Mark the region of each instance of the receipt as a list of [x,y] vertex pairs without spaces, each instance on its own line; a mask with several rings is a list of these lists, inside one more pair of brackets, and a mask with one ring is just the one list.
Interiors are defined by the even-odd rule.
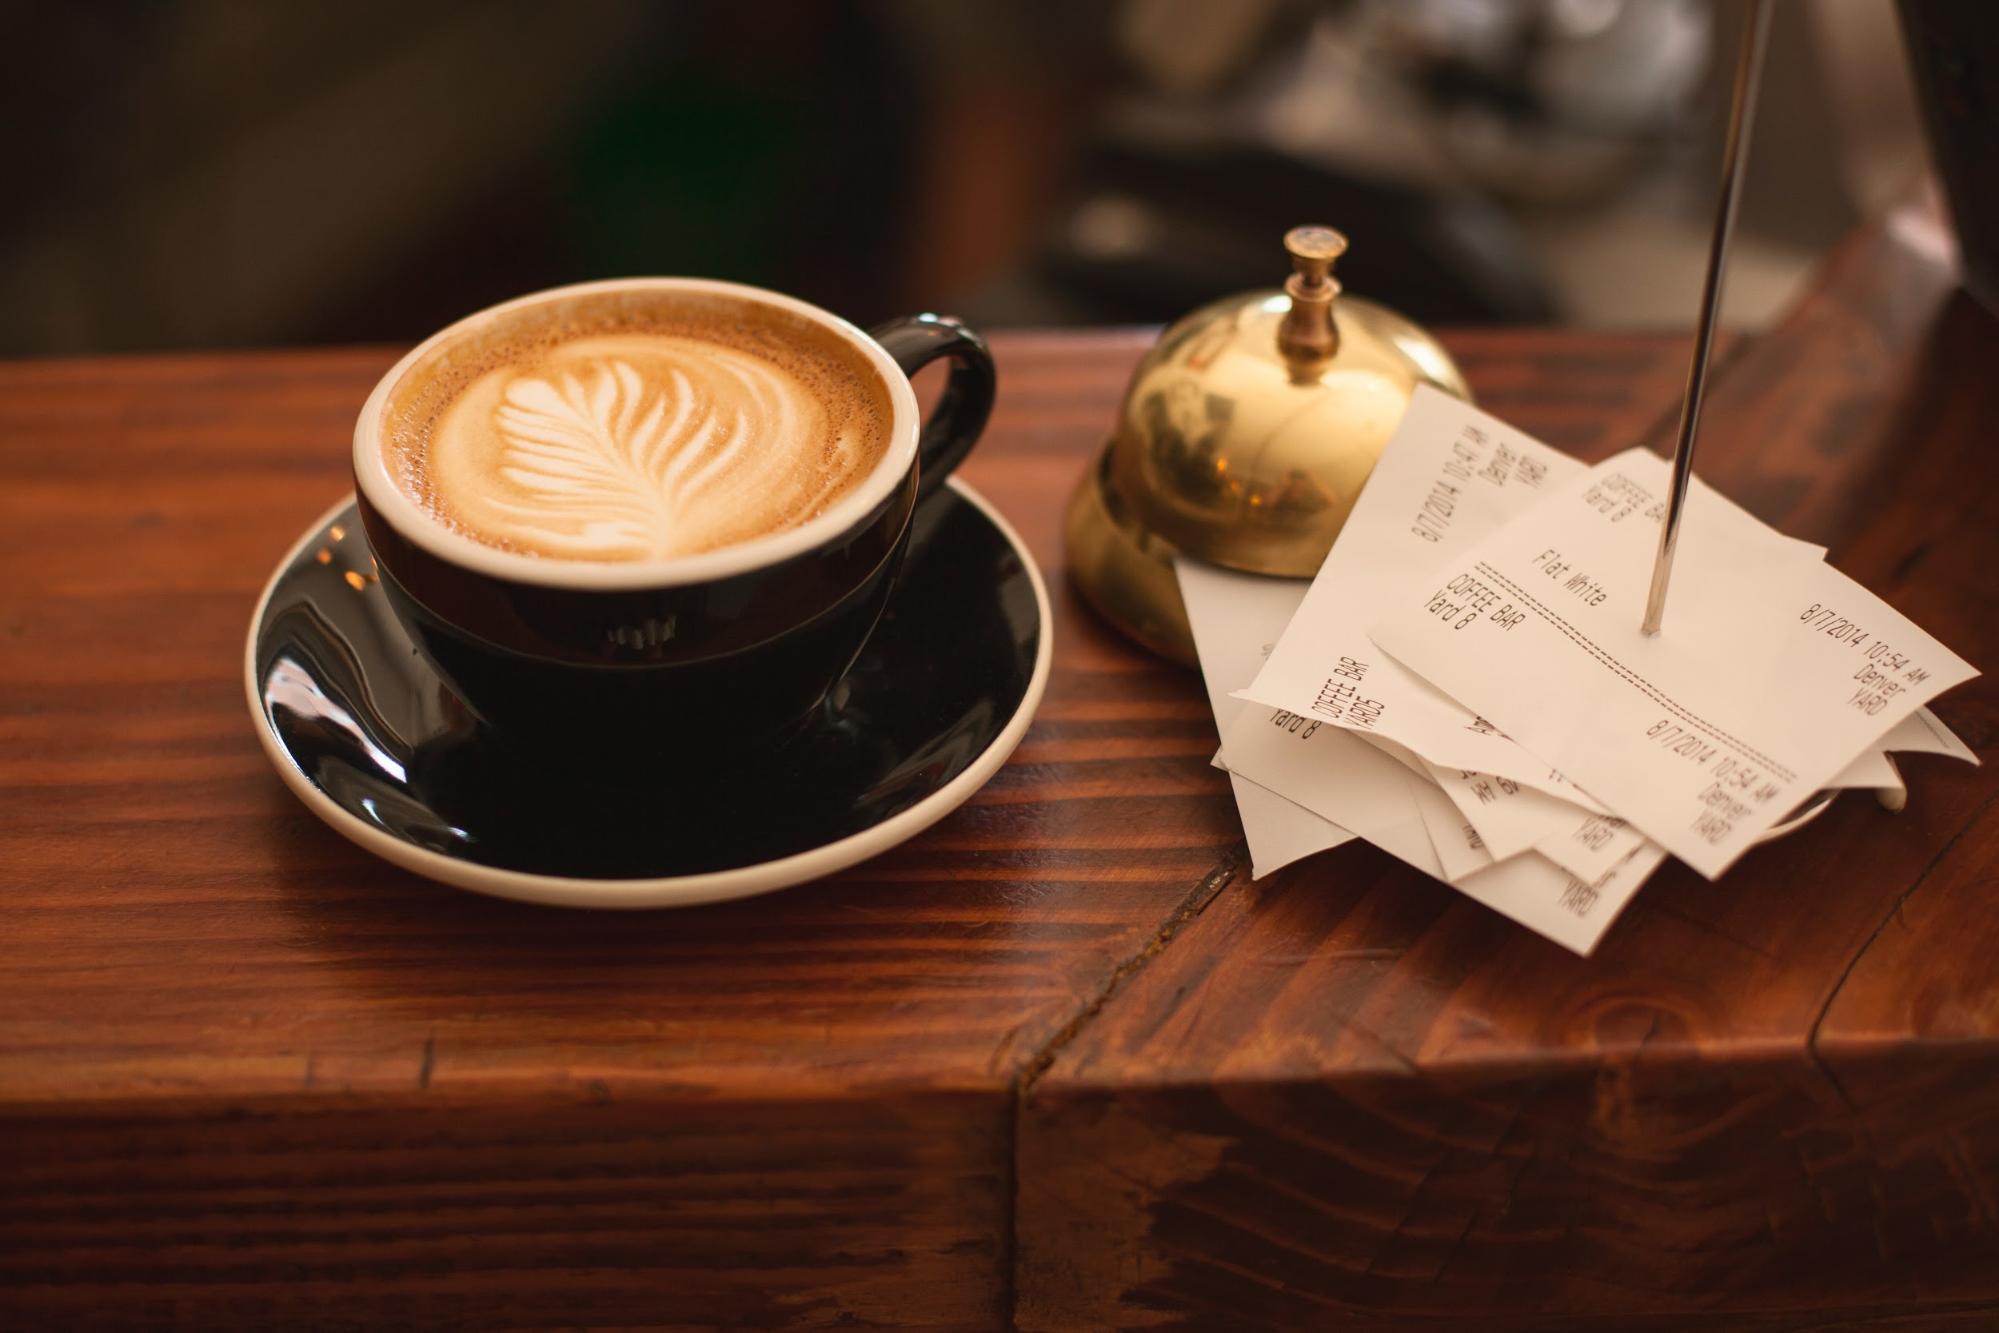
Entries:
[[1512,852],[1494,855],[1477,828],[1443,791],[1431,765],[1407,748],[1378,735],[1363,735],[1364,742],[1402,764],[1405,787],[1428,833],[1447,882],[1456,884],[1469,874]]
[[1899,722],[1884,735],[1878,743],[1880,750],[1892,753],[1931,753],[1956,758],[1974,765],[1982,765],[1978,756],[1927,707],[1919,707],[1908,717]]
[[1827,787],[1871,789],[1884,794],[1882,799],[1892,809],[1901,809],[1900,800],[1906,796],[1906,785],[1897,767],[1888,756],[1893,753],[1934,753],[1981,765],[1979,757],[1930,710],[1924,706],[1902,720],[1876,743],[1876,748],[1862,755],[1826,783]]
[[1498,774],[1446,768],[1431,763],[1429,773],[1445,795],[1480,834],[1494,858],[1505,859],[1530,848],[1541,839],[1562,833],[1595,815],[1559,798]]
[[1417,807],[1443,871],[1443,879],[1455,885],[1471,874],[1494,864],[1495,857],[1478,830],[1435,784],[1404,772],[1405,785]]
[[1223,748],[1232,774],[1243,776],[1368,841],[1436,879],[1445,879],[1445,872],[1417,806],[1402,776],[1407,770],[1397,760],[1358,737],[1299,715],[1249,704],[1224,729]]
[[[1595,879],[1623,861],[1646,841],[1641,833],[1593,803],[1579,804],[1493,774],[1444,769],[1430,764],[1429,769],[1441,790],[1459,809],[1494,857],[1504,859],[1532,847],[1582,879]],[[1555,774],[1553,783],[1586,802],[1590,799]]]
[[1470,876],[1456,887],[1468,895],[1576,953],[1587,956],[1643,884],[1662,864],[1667,853],[1655,844],[1647,843],[1610,871],[1592,880],[1576,877],[1533,851],[1498,863],[1486,871]]
[[1664,630],[1651,638],[1639,632],[1667,486],[1667,464],[1647,451],[1631,450],[1559,486],[1539,505],[1436,571],[1371,630],[1379,649],[1491,722],[1700,873],[1717,877],[1765,831],[1931,697],[1977,674],[1969,665],[1852,580],[1700,486],[1689,494]]
[[1649,843],[1593,881],[1573,874],[1537,852],[1527,852],[1450,880],[1410,785],[1422,781],[1396,758],[1357,735],[1298,714],[1249,705],[1238,714],[1225,733],[1224,748],[1233,774],[1247,777],[1349,830],[1408,864],[1573,951],[1586,956],[1664,858],[1663,850]]
[[1250,854],[1252,879],[1260,879],[1296,861],[1354,840],[1354,834],[1240,775],[1230,773],[1230,781]]
[[[1291,623],[1242,697],[1400,743],[1440,767],[1497,775],[1590,806],[1560,775],[1461,704],[1376,651],[1367,630],[1416,595],[1428,596],[1435,571],[1543,499],[1550,490],[1586,472],[1584,465],[1434,387],[1420,386]],[[1823,552],[1796,542],[1798,551]]]
[[1635,851],[1654,846],[1640,831],[1617,816],[1587,816],[1584,820],[1536,841],[1535,850],[1577,876],[1589,880],[1605,873]]
[[1416,392],[1288,629],[1242,697],[1359,732],[1387,737],[1448,768],[1493,772],[1530,785],[1545,780],[1549,769],[1449,698],[1376,652],[1365,631],[1372,622],[1422,590],[1446,561],[1539,500],[1550,486],[1584,471],[1583,465],[1427,384]]
[[1891,790],[1900,789],[1903,785],[1898,772],[1885,750],[1873,749],[1864,753],[1827,781],[1826,786],[1834,788],[1886,789]]
[[[1176,560],[1176,572],[1218,730],[1225,733],[1231,720],[1246,707],[1229,692],[1251,678],[1263,661],[1265,652],[1290,619],[1304,593],[1303,581],[1274,579],[1227,571],[1197,560]],[[1353,839],[1350,832],[1232,771],[1229,776],[1251,856],[1252,875],[1258,879],[1296,860]]]

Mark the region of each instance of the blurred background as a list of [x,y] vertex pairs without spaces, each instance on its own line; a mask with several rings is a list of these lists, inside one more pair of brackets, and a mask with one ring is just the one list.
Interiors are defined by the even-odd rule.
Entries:
[[[722,276],[794,292],[864,323],[921,308],[946,309],[987,326],[1162,322],[1218,294],[1279,282],[1285,227],[1320,220],[1350,233],[1346,285],[1428,322],[1684,328],[1695,310],[1741,10],[1724,0],[745,0],[693,4],[650,0],[347,0],[339,5],[236,0],[0,3],[11,77],[0,86],[0,134],[11,188],[0,212],[0,355],[337,342],[408,342],[484,304],[555,283],[642,272]],[[1773,317],[1827,246],[1927,169],[1894,7],[1888,0],[1784,0],[1777,8],[1729,293],[1729,322],[1753,327]]]

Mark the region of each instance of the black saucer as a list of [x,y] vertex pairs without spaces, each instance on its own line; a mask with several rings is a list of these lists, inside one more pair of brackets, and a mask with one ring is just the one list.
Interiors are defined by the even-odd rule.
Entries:
[[318,816],[364,847],[421,874],[478,892],[574,906],[637,907],[704,902],[768,891],[830,873],[903,841],[962,803],[1001,766],[1026,729],[1049,674],[1050,627],[1046,590],[1025,546],[981,497],[955,480],[920,509],[904,568],[878,629],[802,734],[771,751],[738,753],[722,765],[671,754],[623,761],[606,777],[523,750],[477,722],[416,653],[381,593],[351,499],[322,518],[280,564],[253,616],[246,653],[246,688],[260,739],[282,778]]

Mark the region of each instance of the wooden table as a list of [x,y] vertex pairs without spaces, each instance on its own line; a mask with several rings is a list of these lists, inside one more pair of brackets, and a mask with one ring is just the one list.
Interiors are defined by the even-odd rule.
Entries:
[[[1198,682],[1131,649],[1082,608],[1061,577],[1059,510],[1147,337],[1105,333],[1001,336],[1002,406],[967,474],[1019,524],[1052,577],[1056,673],[1034,728],[1012,762],[974,802],[910,844],[835,879],[749,902],[636,917],[561,913],[472,897],[388,868],[326,829],[279,785],[254,742],[238,679],[245,619],[276,556],[345,486],[349,425],[390,351],[151,357],[0,366],[0,1324],[181,1323],[203,1327],[657,1325],[1097,1328],[1151,1324],[1550,1327],[1987,1327],[1999,1312],[1999,771],[1914,758],[1905,814],[1854,797],[1713,885],[1676,868],[1657,877],[1591,960],[1579,960],[1359,844],[1251,883]],[[1702,470],[1724,490],[1833,558],[1976,663],[1998,667],[1999,323],[1952,291],[1933,222],[1911,211],[1852,240],[1777,331],[1735,346],[1714,390]],[[1593,457],[1671,428],[1686,347],[1680,338],[1512,330],[1449,337],[1484,405],[1556,445]],[[1981,681],[1945,697],[1938,713],[1990,758],[1999,692]]]

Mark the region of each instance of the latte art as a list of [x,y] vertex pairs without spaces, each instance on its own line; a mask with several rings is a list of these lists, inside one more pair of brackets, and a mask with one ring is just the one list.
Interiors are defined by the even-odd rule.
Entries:
[[405,489],[446,525],[489,546],[557,559],[600,561],[652,560],[702,553],[794,527],[823,512],[869,473],[885,452],[886,398],[856,367],[827,348],[781,342],[769,336],[700,336],[664,321],[657,327],[603,330],[509,347],[456,374],[436,372],[423,383],[430,407],[401,450]]

